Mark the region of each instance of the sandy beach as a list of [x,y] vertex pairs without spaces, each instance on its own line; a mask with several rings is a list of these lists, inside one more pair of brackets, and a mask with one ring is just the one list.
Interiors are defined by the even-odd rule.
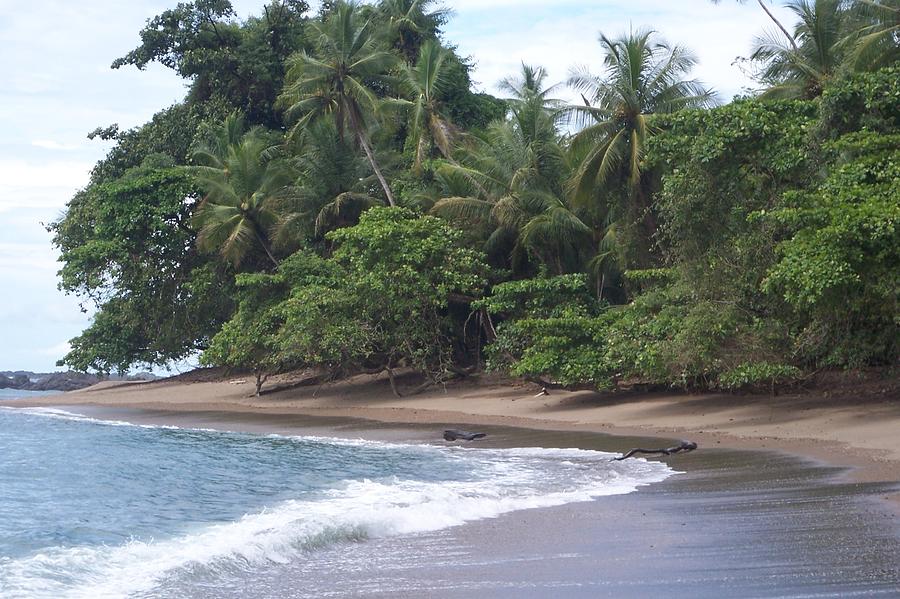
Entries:
[[383,377],[361,375],[346,381],[276,390],[293,382],[291,378],[273,379],[266,384],[269,391],[256,398],[252,378],[237,376],[209,381],[195,375],[144,383],[104,383],[76,392],[18,402],[22,405],[90,405],[188,412],[212,411],[350,418],[402,423],[453,423],[470,426],[494,424],[545,430],[594,432],[694,440],[704,447],[714,447],[780,450],[824,460],[833,465],[853,467],[852,474],[856,481],[900,481],[900,401],[895,383],[857,395],[850,389],[775,396],[751,395],[654,393],[650,394],[606,394],[552,390],[541,396],[534,384],[515,384],[476,377],[409,397],[395,397]]
[[[900,523],[893,503],[881,500],[899,487],[895,482],[861,482],[846,475],[855,471],[781,451],[724,448],[721,444],[686,455],[671,456],[667,461],[679,474],[633,493],[548,508],[524,510],[437,531],[333,545],[317,551],[315,558],[258,567],[224,587],[211,578],[177,579],[154,590],[155,597],[294,597],[420,598],[458,599],[475,595],[505,599],[658,597],[674,593],[703,598],[896,596],[900,589]],[[71,409],[95,418],[161,425],[265,433],[333,436],[408,443],[442,443],[434,437],[441,427],[459,420],[440,421],[441,412],[388,410],[381,420],[329,416],[255,410],[250,406],[221,410],[193,410],[203,404],[188,403],[176,410],[116,405],[80,405]],[[614,452],[660,442],[655,437],[610,435],[558,425],[527,429],[488,423],[471,416],[488,435],[478,447],[571,447]],[[420,417],[420,422],[400,422],[403,415]]]
[[[258,568],[224,592],[219,586],[208,597],[280,596],[396,598],[429,596],[450,599],[478,594],[493,597],[653,597],[675,592],[700,597],[772,597],[895,596],[900,592],[900,520],[896,503],[900,466],[900,404],[893,396],[856,402],[834,401],[823,394],[783,397],[704,395],[605,395],[556,391],[537,396],[534,385],[472,380],[409,398],[393,397],[386,381],[368,377],[315,387],[297,387],[254,397],[252,380],[237,377],[214,381],[166,380],[148,383],[103,384],[78,392],[16,402],[16,406],[57,405],[97,418],[249,432],[358,437],[389,441],[441,443],[440,429],[454,424],[488,432],[480,447],[576,447],[621,452],[636,446],[664,446],[673,439],[687,438],[700,442],[700,451],[664,458],[679,474],[635,493],[557,507],[522,511],[429,533],[326,547],[314,560]],[[184,586],[156,589],[161,597],[182,595]],[[204,580],[192,581],[192,596],[204,598]]]

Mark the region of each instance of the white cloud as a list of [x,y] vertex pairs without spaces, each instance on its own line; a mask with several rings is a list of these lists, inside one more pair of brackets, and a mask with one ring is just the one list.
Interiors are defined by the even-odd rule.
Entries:
[[[653,27],[668,41],[686,46],[697,54],[700,62],[692,75],[721,92],[724,101],[753,83],[732,63],[736,57],[748,54],[754,36],[772,24],[758,6],[749,4],[742,6],[734,2],[716,6],[705,0],[647,0],[586,2],[534,3],[531,17],[522,19],[522,11],[496,10],[507,6],[507,0],[464,0],[452,3],[457,15],[446,27],[446,39],[457,44],[461,55],[471,55],[476,61],[474,76],[484,90],[497,93],[496,83],[504,77],[517,72],[521,61],[546,67],[553,82],[564,81],[571,67],[580,64],[589,65],[595,73],[601,69],[602,51],[597,39],[600,31],[615,36],[632,28]],[[789,24],[792,20],[781,7],[773,6],[773,10]]]
[[73,161],[58,161],[36,164],[21,160],[0,159],[0,213],[19,208],[62,208],[76,190],[87,184],[92,163]]
[[29,73],[16,73],[11,76],[7,83],[7,93],[11,92],[24,95],[37,95],[56,90],[59,86],[57,80],[45,74],[27,72]]
[[574,6],[581,5],[600,4],[597,2],[587,2],[576,0],[556,0],[552,3],[545,0],[450,0],[443,3],[444,6],[458,12],[474,12],[487,11],[508,8],[515,8],[519,10],[530,7],[548,7],[550,4],[554,10],[558,10],[565,6]]
[[56,150],[69,151],[82,149],[85,146],[78,144],[70,144],[62,143],[52,140],[39,139],[31,141],[31,145],[35,147],[52,150]]
[[0,273],[6,282],[13,278],[26,277],[38,279],[48,277],[52,280],[60,266],[49,244],[27,243],[12,243],[0,242]]
[[46,347],[38,350],[38,353],[47,356],[58,358],[65,355],[71,350],[71,344],[67,341],[62,341],[64,342],[57,343],[49,347]]

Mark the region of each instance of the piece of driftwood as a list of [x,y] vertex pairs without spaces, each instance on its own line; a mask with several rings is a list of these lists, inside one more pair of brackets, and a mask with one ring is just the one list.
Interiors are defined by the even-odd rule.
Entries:
[[695,450],[698,446],[696,442],[686,441],[682,441],[679,445],[673,447],[656,449],[634,448],[630,450],[622,456],[612,459],[619,461],[629,458],[638,453],[647,454],[654,454],[669,455],[681,452],[689,452]]
[[470,441],[481,438],[486,437],[486,433],[476,432],[469,432],[456,429],[448,429],[443,432],[443,438],[447,441],[452,441],[463,440]]

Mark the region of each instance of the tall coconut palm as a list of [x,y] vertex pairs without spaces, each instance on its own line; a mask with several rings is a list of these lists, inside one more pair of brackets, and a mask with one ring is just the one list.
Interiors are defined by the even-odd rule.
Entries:
[[763,65],[759,78],[769,87],[761,96],[768,98],[812,98],[818,96],[829,79],[833,78],[842,67],[847,53],[850,30],[850,14],[845,8],[845,0],[792,0],[786,5],[799,19],[795,27],[795,35],[798,45],[796,49],[769,35],[765,35],[757,39],[751,58]]
[[431,0],[381,0],[378,6],[378,10],[386,22],[387,26],[385,30],[389,39],[388,43],[401,53],[406,63],[410,65],[416,62],[419,56],[421,47],[429,40],[436,40],[439,27],[449,16],[450,10],[445,8],[429,9],[435,2]]
[[549,96],[560,88],[559,84],[547,85],[546,81],[548,74],[545,67],[529,65],[523,62],[519,74],[502,79],[497,87],[511,96],[506,101],[517,104],[525,103],[532,99],[537,99],[539,104],[547,111],[551,112],[562,107],[562,102]]
[[590,247],[591,230],[569,206],[564,193],[563,182],[570,172],[554,122],[556,102],[548,98],[552,88],[544,87],[546,72],[542,69],[523,65],[521,76],[504,80],[502,85],[511,95],[509,119],[490,124],[481,140],[474,147],[461,149],[460,163],[446,163],[437,174],[447,196],[436,203],[432,212],[451,218],[483,225],[488,233],[485,248],[490,255],[509,258],[514,268],[528,252],[554,273],[577,271],[585,259],[584,249]]
[[446,159],[452,159],[453,141],[456,129],[443,113],[439,98],[448,76],[447,65],[448,51],[444,49],[435,41],[429,41],[421,46],[418,60],[414,66],[404,65],[400,70],[399,78],[400,88],[407,99],[399,103],[409,111],[408,125],[409,135],[416,148],[414,167],[418,172],[432,144]]
[[695,80],[683,79],[696,63],[695,56],[682,46],[670,45],[659,39],[653,30],[641,30],[613,39],[601,34],[600,40],[604,50],[604,73],[600,76],[592,75],[587,69],[576,69],[567,83],[581,94],[585,105],[569,107],[569,112],[575,123],[583,128],[571,138],[570,151],[580,161],[572,179],[573,198],[579,205],[590,205],[596,200],[598,190],[611,189],[623,184],[628,191],[626,196],[648,226],[647,234],[652,234],[655,228],[645,191],[641,185],[643,151],[652,130],[649,120],[650,115],[669,113],[685,108],[705,107],[715,103],[714,93]]
[[545,87],[546,73],[544,69],[523,64],[519,77],[505,78],[499,85],[514,97],[507,100],[509,108],[508,120],[491,123],[482,137],[473,147],[459,149],[461,164],[453,162],[443,169],[443,173],[476,188],[475,195],[483,199],[488,196],[502,196],[513,190],[531,189],[555,193],[562,191],[561,183],[566,165],[555,120],[559,102],[548,97],[553,87]]
[[590,246],[591,230],[568,205],[565,197],[551,190],[562,187],[561,179],[568,173],[564,170],[557,181],[548,180],[535,157],[535,153],[512,120],[492,123],[475,146],[467,148],[457,164],[446,163],[435,174],[445,196],[434,204],[431,212],[455,221],[470,231],[483,231],[485,252],[495,261],[519,270],[528,263],[529,254],[555,273],[578,271],[585,257],[584,250]]
[[278,207],[281,217],[274,228],[272,237],[276,247],[282,247],[288,250],[304,240],[311,240],[336,227],[355,224],[364,208],[379,204],[379,200],[366,194],[370,187],[379,185],[370,174],[365,159],[360,157],[356,148],[338,136],[333,121],[319,121],[313,123],[291,139],[287,148],[291,166],[295,174],[295,192]]
[[506,100],[510,108],[509,114],[515,128],[519,133],[529,151],[531,171],[540,179],[539,185],[559,195],[563,192],[560,183],[565,160],[560,142],[557,124],[564,103],[550,95],[558,89],[559,85],[547,85],[547,71],[542,67],[535,67],[522,63],[519,76],[504,78],[498,86],[510,95]]
[[230,116],[212,136],[194,152],[193,159],[198,166],[188,167],[199,185],[206,193],[193,216],[193,224],[198,230],[197,242],[200,248],[207,251],[217,251],[235,266],[239,266],[255,249],[262,249],[274,267],[278,265],[270,240],[270,231],[280,218],[277,207],[292,191],[292,175],[285,162],[278,157],[271,138],[258,127],[242,134],[243,126],[241,117]]
[[314,55],[303,51],[289,57],[285,87],[279,101],[285,106],[288,118],[296,120],[292,131],[296,132],[315,120],[328,117],[334,120],[338,133],[342,138],[348,129],[362,148],[391,206],[395,205],[393,193],[377,162],[368,137],[369,123],[379,111],[380,99],[370,86],[371,82],[384,81],[395,60],[392,54],[379,48],[370,21],[361,22],[357,15],[357,3],[340,1],[324,23],[313,23],[315,50]]

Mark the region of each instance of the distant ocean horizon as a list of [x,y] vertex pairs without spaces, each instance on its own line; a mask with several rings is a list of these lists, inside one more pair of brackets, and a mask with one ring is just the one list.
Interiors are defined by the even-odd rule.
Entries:
[[0,587],[3,598],[190,597],[200,588],[206,596],[219,596],[260,568],[288,569],[299,560],[315,561],[320,550],[340,544],[433,531],[528,508],[550,507],[628,492],[666,479],[675,472],[663,463],[640,460],[613,462],[609,453],[577,449],[449,447],[316,437],[268,435],[101,421],[67,411],[48,408],[15,408],[13,400],[0,407],[0,489]]

